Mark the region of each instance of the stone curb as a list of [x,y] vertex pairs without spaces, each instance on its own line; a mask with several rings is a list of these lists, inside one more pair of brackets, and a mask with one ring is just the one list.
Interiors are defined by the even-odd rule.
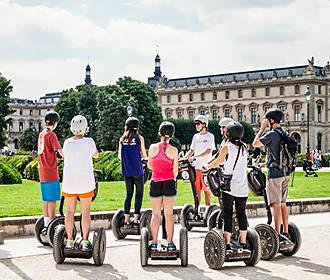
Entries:
[[[2,229],[4,237],[17,237],[34,235],[34,225],[39,216],[25,216],[21,217],[0,218],[0,228]],[[323,212],[330,211],[330,198],[300,199],[290,200],[286,202],[289,209],[289,214],[299,214]],[[91,226],[92,230],[97,227],[103,226],[106,230],[111,228],[111,221],[113,216],[116,211],[103,211],[101,212],[95,212],[91,213],[92,224]],[[247,214],[248,218],[261,217],[266,217],[266,210],[264,206],[264,202],[247,202]],[[182,206],[174,208],[175,222],[179,223],[179,216],[182,210]],[[79,214],[75,216],[76,226],[79,230]],[[1,243],[1,231],[0,233],[0,245]],[[143,213],[144,210],[140,211]]]

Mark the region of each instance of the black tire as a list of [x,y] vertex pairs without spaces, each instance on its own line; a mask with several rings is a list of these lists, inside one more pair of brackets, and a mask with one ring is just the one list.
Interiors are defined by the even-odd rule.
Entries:
[[66,235],[65,226],[63,225],[59,225],[56,229],[54,237],[53,252],[53,257],[55,261],[57,264],[61,264],[63,263],[65,259],[64,254],[64,243],[67,236]]
[[140,258],[141,266],[144,267],[148,265],[149,249],[149,230],[145,227],[141,229],[140,244]]
[[287,256],[291,256],[297,253],[301,246],[302,241],[301,234],[298,228],[294,223],[290,222],[289,221],[288,228],[288,232],[290,236],[290,240],[294,243],[294,246],[292,250],[290,251],[281,252],[282,255]]
[[149,232],[151,232],[151,222],[152,214],[152,210],[145,210],[143,214],[141,215],[140,222],[140,232],[144,226],[145,227],[148,228]]
[[209,231],[210,231],[214,228],[218,228],[218,222],[220,218],[220,212],[221,210],[219,209],[214,211],[213,211],[211,215],[209,217],[207,221],[207,223]]
[[64,216],[59,216],[61,217],[56,217],[52,220],[50,222],[47,228],[47,235],[49,239],[50,245],[53,246],[53,241],[55,233],[56,227],[61,224],[65,225],[64,224],[65,218]]
[[185,204],[181,212],[180,217],[180,223],[182,226],[183,227],[187,228],[188,232],[189,231],[194,227],[188,224],[190,223],[188,221],[190,216],[195,214],[195,208],[190,204]]
[[208,220],[208,219],[213,212],[221,208],[217,205],[213,204],[209,206],[208,209],[207,213],[204,214],[206,214],[204,218],[207,222]]
[[120,229],[123,225],[124,226],[125,219],[124,214],[124,210],[121,209],[117,211],[113,217],[112,222],[112,230],[114,235],[118,240],[123,239],[126,237],[126,234],[122,233]]
[[98,228],[94,231],[93,240],[93,244],[92,255],[94,262],[95,265],[97,266],[101,266],[104,262],[106,251],[106,234],[104,228]]
[[260,237],[261,247],[261,259],[264,260],[271,260],[275,257],[279,250],[279,238],[278,234],[274,228],[267,224],[260,224],[255,227],[255,229]]
[[46,242],[43,241],[40,236],[41,233],[43,228],[44,228],[44,217],[39,217],[35,225],[35,236],[39,243],[40,243],[44,246],[50,246],[50,244]]
[[221,269],[224,263],[225,259],[225,243],[222,230],[214,228],[210,231],[207,234],[204,241],[204,256],[207,263],[210,268],[218,270]]
[[183,267],[187,267],[188,265],[188,231],[186,228],[182,227],[180,230],[180,249],[179,254],[181,261],[181,266]]
[[261,248],[260,239],[258,234],[256,230],[252,228],[248,228],[247,231],[247,244],[248,248],[251,252],[251,256],[249,260],[245,260],[244,263],[248,266],[255,266],[259,261],[261,257]]

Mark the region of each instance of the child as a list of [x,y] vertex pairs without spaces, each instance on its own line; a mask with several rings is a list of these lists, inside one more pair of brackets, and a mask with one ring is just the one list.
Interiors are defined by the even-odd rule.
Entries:
[[93,158],[98,158],[98,152],[95,144],[92,138],[84,137],[84,136],[88,131],[88,126],[86,118],[80,115],[76,115],[71,122],[71,130],[74,135],[74,137],[65,140],[63,148],[64,160],[62,194],[66,199],[66,203],[67,209],[65,219],[65,223],[67,238],[66,249],[73,249],[73,233],[74,217],[78,196],[80,199],[80,206],[82,218],[82,234],[83,240],[81,249],[85,251],[91,250],[92,246],[88,238],[90,227],[91,218],[90,217],[90,206],[93,195],[94,197],[95,181],[93,170]]
[[[122,174],[125,178],[126,192],[126,197],[124,205],[126,227],[139,226],[139,218],[141,214],[140,211],[142,204],[144,188],[144,184],[143,169],[141,158],[141,152],[144,159],[147,159],[147,156],[144,142],[144,138],[140,135],[138,131],[139,125],[139,121],[136,117],[131,117],[126,120],[125,125],[125,131],[119,142],[118,158],[122,161]],[[129,220],[131,203],[134,191],[134,185],[136,186],[135,201],[135,209],[133,225],[131,225]]]
[[157,250],[157,239],[161,218],[161,208],[164,207],[164,212],[166,223],[166,227],[168,246],[168,251],[176,251],[176,247],[173,241],[174,224],[173,207],[177,191],[176,190],[176,178],[178,174],[178,153],[177,149],[169,144],[170,139],[173,137],[175,130],[173,123],[169,122],[162,122],[159,128],[160,142],[156,144],[152,144],[149,149],[148,166],[152,171],[152,179],[150,187],[150,194],[152,205],[152,217],[151,221],[152,243],[149,248],[152,250]]
[[232,178],[230,184],[231,188],[231,192],[223,191],[222,198],[224,214],[224,235],[227,251],[231,250],[230,242],[232,233],[233,203],[235,202],[236,214],[238,220],[240,232],[240,243],[244,250],[248,250],[246,242],[247,228],[246,205],[248,194],[248,184],[246,172],[248,151],[245,145],[241,140],[244,134],[244,128],[239,122],[233,121],[227,125],[227,142],[221,149],[220,154],[216,160],[206,166],[209,168],[214,168],[224,164],[224,174],[232,174]]
[[209,206],[211,202],[211,193],[209,189],[205,184],[203,179],[202,166],[212,160],[212,151],[215,150],[215,142],[214,135],[208,132],[208,118],[203,115],[198,115],[194,120],[196,131],[199,132],[194,135],[190,149],[185,157],[191,162],[196,161],[194,166],[196,171],[196,177],[195,186],[198,196],[199,201],[201,204],[201,192],[203,188],[205,197],[205,202],[206,206]]
[[44,227],[43,231],[45,231],[50,221],[55,217],[56,213],[56,201],[60,199],[60,184],[57,164],[56,153],[57,151],[63,158],[62,148],[58,140],[56,135],[53,131],[57,126],[60,120],[60,118],[57,112],[47,112],[44,119],[46,127],[39,135],[38,142],[38,164],[39,176],[41,188],[43,205],[44,223]]

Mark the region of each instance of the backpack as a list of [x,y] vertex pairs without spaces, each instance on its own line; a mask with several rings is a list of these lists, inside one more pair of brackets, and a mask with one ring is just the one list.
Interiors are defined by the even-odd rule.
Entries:
[[282,171],[283,171],[285,176],[287,176],[294,172],[296,167],[296,157],[298,150],[298,144],[296,140],[286,132],[281,129],[276,129],[273,131],[275,131],[281,136],[280,149],[280,161],[278,165],[276,166]]

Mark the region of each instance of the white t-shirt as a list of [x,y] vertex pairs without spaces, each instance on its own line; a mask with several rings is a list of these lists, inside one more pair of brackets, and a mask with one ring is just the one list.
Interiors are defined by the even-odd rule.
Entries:
[[[193,137],[191,145],[191,149],[194,150],[194,156],[197,156],[209,149],[214,150],[215,150],[215,139],[213,134],[209,132],[205,134],[196,133]],[[207,163],[212,159],[212,152],[211,152],[206,156],[197,158],[194,165],[196,169],[202,169],[202,166]]]
[[244,153],[242,154],[242,146],[234,171],[233,170],[234,164],[237,157],[238,150],[239,148],[235,145],[231,143],[227,143],[226,145],[228,149],[228,157],[224,164],[224,174],[233,174],[231,181],[231,192],[225,192],[232,195],[236,197],[248,197],[248,183],[246,171],[247,167],[247,157],[248,153],[244,148]]
[[93,162],[92,157],[97,151],[95,143],[92,138],[85,137],[79,140],[75,140],[72,138],[65,140],[63,147],[64,163],[63,176],[62,191],[71,194],[77,194],[86,193],[95,190],[95,180],[93,170]]

